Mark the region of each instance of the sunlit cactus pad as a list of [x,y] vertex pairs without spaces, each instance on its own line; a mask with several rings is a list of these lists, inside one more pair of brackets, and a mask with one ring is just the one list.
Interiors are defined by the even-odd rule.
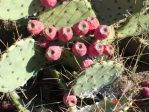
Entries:
[[35,13],[42,11],[43,8],[40,4],[40,0],[0,0],[0,11],[1,11],[0,15],[0,19],[3,20],[17,20],[27,16],[33,15]]
[[112,23],[121,19],[125,17],[125,15],[133,14],[134,13],[140,11],[140,10],[143,6],[144,3],[142,2],[145,0],[91,0],[92,6],[95,11],[97,15],[97,16],[103,25],[104,24],[112,24]]
[[89,2],[86,0],[71,0],[69,1],[68,1],[60,5],[59,5],[51,10],[47,10],[47,12],[45,12],[39,15],[39,19],[43,22],[46,27],[50,25],[54,25],[58,27],[67,26],[68,26],[72,25],[78,21],[86,18],[91,16],[95,16],[95,15],[91,7],[90,2]]
[[45,59],[44,58],[43,54],[42,49],[39,48],[36,44],[34,40],[30,38],[22,40],[21,40],[17,42],[8,49],[6,53],[2,54],[0,64],[0,92],[5,92],[12,91],[19,87],[19,86],[23,86],[27,81],[27,80],[33,76],[33,73],[39,71],[43,64]]
[[122,64],[118,63],[114,61],[104,61],[101,63],[97,63],[94,65],[90,67],[81,73],[79,77],[77,78],[76,82],[72,88],[74,92],[74,94],[78,96],[83,98],[84,97],[90,97],[90,95],[91,95],[95,92],[96,92],[101,89],[105,86],[112,83],[118,76],[120,76],[123,70],[123,68]]
[[149,33],[149,14],[144,14],[143,12],[139,12],[137,13],[132,16],[128,18],[124,24],[125,25],[121,27],[115,32],[117,32],[117,36],[118,38],[122,38],[126,37],[135,36],[143,34]]

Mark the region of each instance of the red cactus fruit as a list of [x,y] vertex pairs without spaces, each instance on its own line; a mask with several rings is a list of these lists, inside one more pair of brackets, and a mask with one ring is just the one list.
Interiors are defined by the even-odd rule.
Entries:
[[62,27],[58,32],[58,36],[59,40],[64,41],[62,42],[67,42],[71,40],[73,36],[73,32],[71,27]]
[[45,8],[50,8],[54,7],[57,3],[57,0],[40,0],[42,6],[47,7]]
[[106,44],[108,45],[104,45],[104,49],[103,53],[106,55],[111,55],[109,56],[113,55],[115,50],[111,44]]
[[34,35],[38,35],[44,28],[44,25],[42,24],[43,23],[37,20],[29,20],[27,27],[27,28],[29,32],[30,33]]
[[145,81],[141,82],[141,86],[144,87],[149,87],[149,80],[143,80]]
[[74,28],[74,33],[78,36],[82,36],[87,34],[89,30],[89,26],[88,22],[87,22],[84,20],[83,20],[79,22],[74,25],[73,30]]
[[148,87],[144,87],[143,89],[143,93],[144,97],[149,97],[149,88]]
[[86,55],[87,51],[87,48],[85,44],[81,42],[76,42],[72,47],[72,51],[75,56],[82,56]]
[[104,47],[104,45],[103,44],[99,42],[94,42],[96,43],[91,44],[88,49],[88,55],[92,58],[94,58],[100,55],[103,55]]
[[49,42],[45,37],[41,36],[36,40],[38,41],[38,45],[43,48],[47,48],[49,44]]
[[89,26],[89,33],[94,33],[95,29],[97,29],[99,26],[100,25],[98,19],[95,17],[89,17],[85,20],[88,22]]
[[58,60],[61,56],[62,52],[62,48],[59,46],[49,46],[46,51],[46,55],[45,53],[46,58],[50,61],[54,61]]
[[106,25],[100,25],[96,30],[95,28],[94,37],[99,40],[103,40],[107,38],[109,36],[110,32],[110,30],[108,26]]
[[63,98],[63,102],[69,107],[72,107],[76,105],[77,103],[77,99],[75,95],[73,95],[65,94]]
[[80,66],[84,69],[87,68],[92,65],[94,64],[93,60],[89,59],[84,59],[82,62],[82,66]]
[[53,26],[50,26],[43,31],[44,35],[45,36],[47,40],[51,41],[56,39],[57,33],[57,28]]

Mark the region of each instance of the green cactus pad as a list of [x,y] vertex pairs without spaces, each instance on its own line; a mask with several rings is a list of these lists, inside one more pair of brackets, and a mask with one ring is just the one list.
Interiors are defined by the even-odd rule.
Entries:
[[37,13],[41,11],[42,11],[43,8],[40,4],[40,0],[0,0],[0,11],[1,11],[0,15],[0,19],[3,20],[17,20],[27,16],[34,15],[32,14]]
[[149,14],[144,14],[143,12],[139,12],[127,19],[123,26],[121,27],[116,31],[117,35],[118,38],[122,38],[126,37],[135,36],[143,34],[149,33]]
[[70,0],[72,1],[63,2],[65,3],[58,6],[51,10],[49,10],[39,15],[39,19],[43,22],[46,27],[48,27],[50,25],[54,25],[58,27],[66,26],[70,26],[74,24],[78,21],[91,16],[95,16],[95,15],[92,9],[91,8],[90,3],[86,0]]
[[125,18],[125,15],[129,15],[129,13],[132,14],[141,10],[139,9],[142,9],[143,5],[145,5],[143,1],[145,0],[91,0],[92,6],[95,11],[96,14],[102,24],[111,24],[121,19]]
[[0,92],[7,92],[12,91],[19,87],[19,86],[23,86],[27,81],[29,79],[33,76],[33,73],[38,72],[41,67],[45,61],[44,61],[45,59],[44,58],[42,49],[41,49],[36,45],[35,41],[31,38],[26,38],[28,39],[21,40],[17,42],[8,49],[6,53],[5,53],[1,56],[0,65]]
[[72,88],[74,92],[74,94],[82,98],[87,97],[91,97],[89,96],[93,94],[92,93],[96,92],[105,86],[112,83],[118,76],[120,76],[123,70],[123,68],[122,64],[118,63],[117,63],[114,61],[109,61],[107,62],[103,61],[101,65],[101,63],[97,63],[94,65],[86,69],[86,70],[79,74],[81,75],[76,79],[76,83],[72,86]]

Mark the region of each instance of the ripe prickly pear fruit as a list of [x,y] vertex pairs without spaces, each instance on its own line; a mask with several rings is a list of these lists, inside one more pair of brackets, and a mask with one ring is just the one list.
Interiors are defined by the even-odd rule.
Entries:
[[57,0],[40,0],[40,1],[42,5],[43,6],[47,8],[51,8],[55,6],[57,4]]
[[57,33],[57,28],[53,26],[50,26],[43,31],[44,35],[45,36],[47,40],[52,41],[56,39]]
[[75,56],[82,56],[86,55],[87,51],[87,48],[85,44],[81,42],[76,42],[72,47],[72,51]]
[[69,107],[72,107],[77,105],[77,99],[75,95],[73,95],[65,94],[63,98],[64,103]]
[[103,44],[99,42],[94,42],[96,43],[91,44],[88,49],[88,55],[92,58],[94,58],[100,55],[103,55],[104,47],[104,45]]
[[145,81],[141,82],[141,86],[144,87],[149,87],[149,80],[143,80]]
[[104,49],[103,53],[106,55],[113,55],[115,50],[111,44],[106,44],[108,45],[104,45]]
[[29,20],[27,27],[27,28],[29,32],[30,33],[34,35],[38,35],[44,28],[44,27],[43,23],[37,20]]
[[89,33],[92,33],[90,34],[94,33],[95,29],[97,29],[99,26],[100,25],[98,19],[95,17],[89,17],[85,20],[88,22],[89,28]]
[[45,37],[41,36],[36,40],[38,41],[38,45],[43,48],[47,48],[49,44],[49,42]]
[[46,51],[46,55],[45,53],[46,58],[50,61],[55,61],[59,59],[60,59],[62,52],[62,48],[59,46],[49,46]]
[[73,36],[73,32],[71,27],[62,27],[58,32],[58,36],[59,40],[64,41],[62,42],[67,42],[71,40]]
[[89,26],[88,22],[87,22],[84,20],[83,20],[79,22],[74,25],[73,30],[74,28],[74,33],[78,36],[82,36],[87,34],[89,30]]
[[143,93],[144,97],[149,97],[149,88],[148,87],[144,87],[143,89]]
[[82,66],[80,66],[84,69],[87,68],[92,65],[94,64],[93,60],[89,59],[84,59],[82,62]]
[[110,30],[108,26],[106,25],[100,25],[96,30],[95,28],[94,37],[99,40],[103,40],[107,38],[109,36],[110,32]]

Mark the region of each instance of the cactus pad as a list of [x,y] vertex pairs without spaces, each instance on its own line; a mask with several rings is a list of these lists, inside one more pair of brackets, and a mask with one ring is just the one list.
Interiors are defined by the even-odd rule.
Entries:
[[116,31],[117,35],[118,38],[122,38],[126,37],[135,36],[143,34],[149,33],[149,14],[145,14],[142,12],[138,12],[140,13],[137,13],[134,15],[128,18],[122,27],[121,27]]
[[145,0],[91,0],[92,6],[95,11],[96,14],[98,18],[102,24],[110,24],[114,23],[114,22],[119,20],[125,18],[125,15],[129,15],[129,13],[132,14],[141,10],[139,9],[142,9],[143,5],[143,1]]
[[43,9],[40,4],[40,0],[0,0],[0,11],[1,9],[0,18],[2,20],[17,20],[27,16],[33,15],[33,14],[38,12],[42,10]]
[[41,49],[36,45],[34,40],[30,38],[22,40],[21,40],[17,42],[8,49],[6,53],[5,53],[1,56],[0,67],[0,92],[5,92],[12,91],[19,87],[19,86],[23,86],[27,81],[27,80],[33,76],[33,73],[39,71],[39,70],[43,64],[45,59],[44,58],[42,51],[42,49]]
[[63,4],[59,5],[53,9],[51,10],[49,10],[39,15],[40,22],[41,20],[47,28],[50,25],[54,25],[58,27],[67,26],[72,25],[78,21],[88,17],[91,16],[95,16],[95,15],[92,9],[91,8],[90,3],[86,0],[70,0],[72,1],[68,1]]
[[95,92],[96,92],[105,86],[112,83],[122,72],[123,71],[123,67],[122,64],[114,62],[115,61],[111,61],[105,62],[105,61],[101,63],[96,63],[96,64],[88,68],[80,74],[80,75],[77,79],[75,84],[74,84],[72,88],[74,92],[74,94],[78,96],[83,98],[86,97],[90,97],[90,95],[91,95]]

